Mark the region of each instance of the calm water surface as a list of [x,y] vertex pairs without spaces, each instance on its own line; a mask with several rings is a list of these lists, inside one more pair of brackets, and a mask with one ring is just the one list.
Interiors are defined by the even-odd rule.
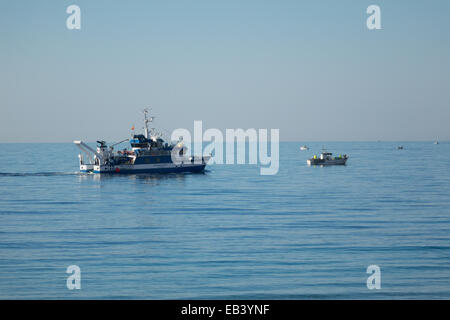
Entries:
[[[78,174],[77,149],[73,144],[2,144],[0,156],[0,298],[33,298],[56,299],[65,298],[224,299],[332,299],[450,298],[450,143],[403,142],[405,150],[396,150],[397,143],[384,142],[308,143],[311,151],[299,151],[300,143],[282,143],[280,147],[280,170],[276,176],[260,176],[258,167],[253,165],[211,165],[205,174],[104,176]],[[306,167],[306,159],[319,151],[324,144],[332,152],[350,154],[347,167]],[[66,267],[73,264],[81,267],[82,289],[69,291],[66,286]],[[382,290],[368,290],[366,268],[373,263],[381,267]]]

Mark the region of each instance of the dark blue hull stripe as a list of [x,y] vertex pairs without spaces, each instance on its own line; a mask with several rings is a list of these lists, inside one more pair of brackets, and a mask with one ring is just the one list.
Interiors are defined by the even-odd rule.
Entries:
[[105,173],[110,174],[127,174],[150,173],[171,173],[194,172],[203,172],[206,165],[201,165],[199,166],[178,167],[164,168],[158,168],[136,169],[122,169],[118,172],[114,171],[109,172],[103,171],[94,171],[94,173],[98,173],[103,174]]

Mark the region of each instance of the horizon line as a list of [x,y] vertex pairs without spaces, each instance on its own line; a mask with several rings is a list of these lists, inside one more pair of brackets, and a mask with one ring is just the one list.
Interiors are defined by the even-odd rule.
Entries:
[[[304,143],[310,143],[331,142],[435,142],[436,140],[431,140],[425,139],[427,140],[279,140],[279,142]],[[0,141],[0,144],[64,144],[68,143],[73,144],[73,141]],[[439,142],[449,142],[450,140],[437,140]],[[83,141],[89,143],[96,143],[96,141]],[[211,141],[203,141],[206,143],[213,142]],[[244,142],[248,143],[249,141],[247,140]],[[109,142],[116,142],[113,140]],[[253,142],[258,142],[256,141],[250,141]],[[266,140],[269,142],[271,140]],[[193,143],[197,141],[190,142]],[[225,143],[227,141],[222,141]]]

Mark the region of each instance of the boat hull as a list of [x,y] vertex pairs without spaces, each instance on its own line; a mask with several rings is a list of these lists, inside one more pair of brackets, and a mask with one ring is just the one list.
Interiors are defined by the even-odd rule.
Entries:
[[94,165],[90,164],[81,164],[80,167],[80,172],[84,173],[88,173],[93,171],[94,167]]
[[345,165],[347,161],[348,158],[343,158],[339,159],[326,160],[320,159],[308,159],[307,162],[308,165],[321,165],[325,166],[332,165]]
[[152,173],[177,173],[190,172],[194,173],[199,172],[203,172],[206,166],[206,163],[197,164],[193,164],[189,163],[190,164],[173,165],[175,164],[161,164],[155,165],[151,164],[141,165],[129,165],[107,166],[109,165],[101,166],[94,166],[93,173],[100,174],[129,174]]

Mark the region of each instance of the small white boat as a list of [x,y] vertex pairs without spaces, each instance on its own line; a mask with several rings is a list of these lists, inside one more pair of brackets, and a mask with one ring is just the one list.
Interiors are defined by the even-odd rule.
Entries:
[[332,156],[332,153],[324,151],[319,155],[321,156],[317,157],[317,155],[314,155],[313,158],[307,160],[307,164],[310,165],[345,165],[348,159],[348,157],[346,154],[335,157]]
[[300,150],[305,151],[305,150],[309,150],[309,148],[305,145],[304,145],[300,147]]

